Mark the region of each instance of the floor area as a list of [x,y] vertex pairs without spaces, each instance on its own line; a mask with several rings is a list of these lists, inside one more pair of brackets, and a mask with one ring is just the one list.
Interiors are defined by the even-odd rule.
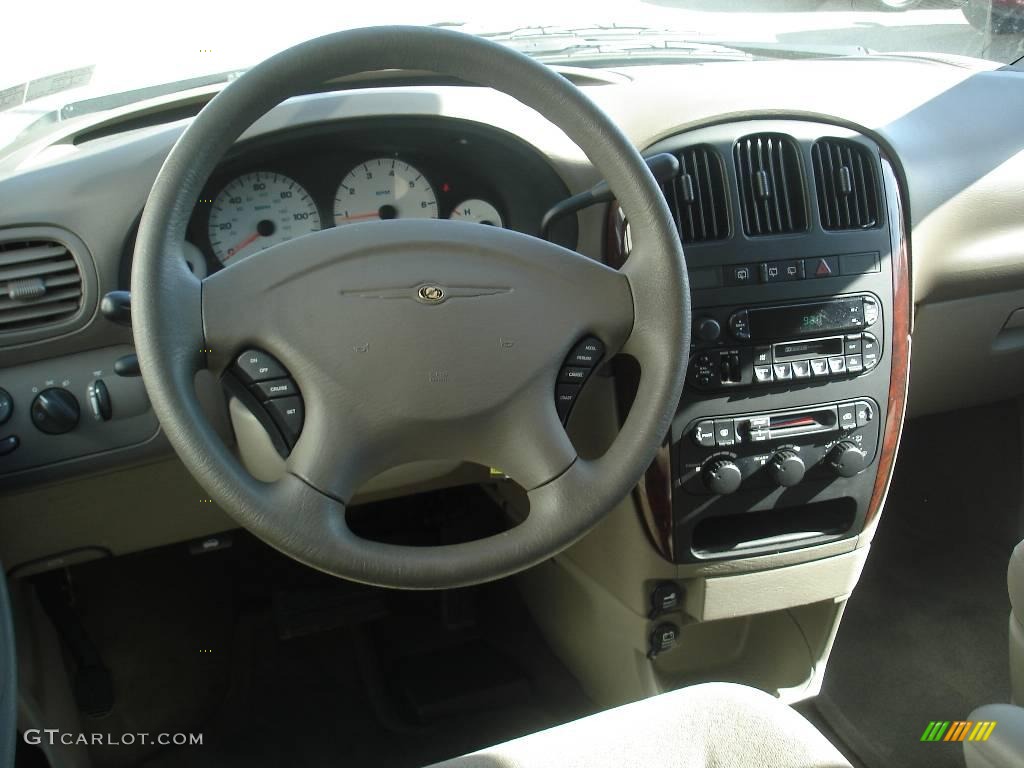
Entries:
[[1021,461],[1016,408],[1009,403],[922,418],[907,424],[883,517],[862,577],[848,605],[828,667],[823,692],[814,705],[826,724],[865,768],[902,767],[942,768],[965,765],[958,744],[921,744],[920,737],[929,721],[965,719],[975,706],[1008,700],[1007,621],[1009,610],[1005,572],[1013,546],[1023,537],[1019,526]]
[[[590,712],[590,703],[540,638],[511,582],[443,593],[407,593],[379,590],[333,579],[293,562],[245,534],[235,532],[230,549],[196,556],[180,545],[71,569],[75,608],[112,675],[114,708],[102,717],[83,718],[83,725],[93,733],[202,733],[204,745],[169,748],[110,746],[89,747],[96,768],[206,768],[281,766],[421,766],[563,722]],[[472,506],[482,501],[469,489],[429,500],[427,504]],[[404,511],[381,509],[382,517]]]

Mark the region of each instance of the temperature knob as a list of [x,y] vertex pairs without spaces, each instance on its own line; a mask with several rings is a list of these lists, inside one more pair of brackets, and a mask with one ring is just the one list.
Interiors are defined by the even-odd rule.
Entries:
[[784,449],[777,452],[766,464],[770,475],[777,484],[784,487],[791,487],[800,483],[805,474],[806,468],[802,459],[794,450]]
[[718,458],[710,461],[702,471],[702,478],[705,485],[711,492],[720,495],[730,494],[738,490],[742,481],[742,474],[738,466],[732,461],[726,458]]
[[835,446],[829,455],[828,464],[839,476],[848,478],[853,477],[865,469],[867,462],[867,454],[853,442],[847,441],[842,441]]
[[78,401],[70,391],[57,387],[46,389],[39,393],[31,404],[30,413],[33,424],[41,431],[48,434],[62,434],[70,431],[77,425],[80,417],[80,409]]

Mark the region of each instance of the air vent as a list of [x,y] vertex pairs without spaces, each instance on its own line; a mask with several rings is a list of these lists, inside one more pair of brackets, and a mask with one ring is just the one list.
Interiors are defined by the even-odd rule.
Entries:
[[54,240],[31,239],[27,240],[0,241],[0,335],[17,331],[33,330],[66,321],[77,315],[82,305],[83,293],[82,278],[78,264],[66,245]]
[[821,223],[824,229],[832,231],[865,229],[876,227],[879,222],[879,203],[873,157],[865,147],[855,142],[841,139],[828,138],[817,141],[812,148],[812,155]]
[[804,231],[806,227],[806,214],[801,173],[797,147],[791,138],[777,134],[758,134],[741,138],[733,148],[742,205],[744,230],[748,236],[776,235]]
[[728,212],[725,187],[724,170],[718,153],[706,144],[684,149],[679,155],[680,167],[679,176],[672,182],[672,192],[679,223],[680,235],[684,244],[706,242],[725,239],[729,233]]

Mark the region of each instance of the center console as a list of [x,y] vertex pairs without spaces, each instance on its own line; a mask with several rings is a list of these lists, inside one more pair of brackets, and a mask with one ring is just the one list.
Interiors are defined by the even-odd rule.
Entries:
[[[774,120],[741,122],[699,129],[655,145],[650,152],[671,152],[681,159],[681,175],[664,190],[683,239],[691,281],[693,334],[686,389],[661,458],[649,471],[640,496],[651,539],[664,557],[675,563],[695,563],[770,554],[858,536],[879,508],[888,477],[902,413],[908,308],[898,189],[885,156],[870,139],[845,129],[811,122]],[[628,231],[619,219],[618,241],[628,251]]]

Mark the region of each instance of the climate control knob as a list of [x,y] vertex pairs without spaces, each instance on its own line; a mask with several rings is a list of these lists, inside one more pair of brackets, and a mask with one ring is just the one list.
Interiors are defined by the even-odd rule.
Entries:
[[804,477],[806,470],[804,462],[796,451],[788,449],[783,449],[774,454],[767,464],[767,468],[771,477],[779,486],[790,487],[797,485]]
[[742,481],[742,474],[738,466],[732,461],[726,458],[718,458],[710,461],[702,470],[702,478],[705,485],[711,492],[720,495],[730,494],[738,490]]
[[66,389],[55,387],[46,389],[39,393],[32,402],[30,409],[30,414],[33,424],[42,432],[53,435],[66,433],[73,429],[78,423],[80,416],[80,406],[74,395]]
[[867,453],[852,442],[848,441],[842,441],[833,448],[828,457],[827,463],[835,472],[838,476],[848,478],[853,477],[863,471],[867,464]]

